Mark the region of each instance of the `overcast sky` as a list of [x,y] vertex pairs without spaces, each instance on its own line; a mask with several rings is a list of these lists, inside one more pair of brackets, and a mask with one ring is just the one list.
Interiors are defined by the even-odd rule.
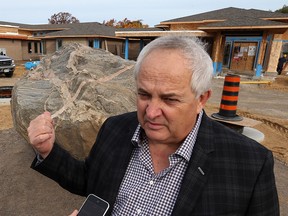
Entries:
[[94,0],[38,0],[2,0],[1,6],[0,21],[4,21],[27,24],[47,24],[50,17],[59,12],[67,12],[71,14],[81,22],[103,22],[113,18],[119,21],[127,18],[130,20],[142,20],[142,24],[147,24],[151,27],[158,24],[162,21],[201,13],[228,7],[234,7],[248,9],[252,9],[269,10],[274,11],[283,7],[284,4],[288,5],[287,0],[203,0],[164,0],[160,1],[154,0],[124,0],[120,1],[112,0],[104,0],[100,1]]

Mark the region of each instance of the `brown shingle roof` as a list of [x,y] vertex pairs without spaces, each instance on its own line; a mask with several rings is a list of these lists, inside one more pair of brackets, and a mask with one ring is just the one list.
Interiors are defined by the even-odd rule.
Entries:
[[288,14],[285,14],[276,12],[266,11],[254,9],[243,9],[231,7],[198,14],[165,21],[160,23],[163,25],[167,25],[175,23],[199,23],[198,30],[208,30],[227,29],[231,29],[244,28],[251,29],[272,28],[283,29],[288,28]]
[[115,35],[115,28],[113,27],[106,26],[97,22],[91,22],[89,23],[81,23],[67,24],[63,24],[63,28],[65,28],[66,29],[62,31],[52,32],[47,34],[46,36],[68,36],[75,35],[73,36],[84,35],[96,35],[109,36],[114,37]]
[[259,19],[262,18],[284,18],[288,19],[288,14],[279,13],[275,12],[267,11],[252,9],[243,9],[231,7],[227,8],[212,11],[198,14],[189,16],[182,17],[161,22],[162,23],[183,22],[194,22],[206,20],[225,20],[249,18]]
[[89,35],[93,36],[97,35],[115,37],[115,28],[113,27],[106,26],[97,22],[78,23],[68,24],[43,24],[31,25],[18,23],[6,22],[0,21],[0,25],[6,25],[19,26],[20,29],[24,29],[32,31],[52,31],[44,36],[56,37],[57,36],[61,37],[62,36],[74,36],[85,35],[89,36]]
[[241,19],[235,18],[237,19],[233,18],[228,20],[212,23],[205,25],[205,27],[233,27],[254,26],[254,27],[257,26],[267,27],[271,26],[275,27],[280,26],[286,26],[288,29],[288,24],[286,23],[274,21],[258,19],[259,18],[255,18],[247,17]]

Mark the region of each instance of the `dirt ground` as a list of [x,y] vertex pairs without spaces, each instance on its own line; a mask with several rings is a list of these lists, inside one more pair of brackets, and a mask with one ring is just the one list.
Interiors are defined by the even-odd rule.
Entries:
[[[73,209],[80,207],[84,198],[67,192],[54,182],[29,168],[34,156],[34,152],[28,144],[14,129],[9,102],[0,102],[0,191],[0,215],[67,215],[71,213]],[[263,133],[265,137],[262,144],[273,151],[275,159],[275,172],[280,204],[281,215],[288,215],[288,192],[287,188],[288,182],[288,82],[288,76],[282,75],[277,77],[271,76],[263,77],[267,84],[256,84],[248,75],[241,75],[241,85],[239,95],[237,114],[245,118],[257,121],[253,128]],[[213,94],[205,110],[209,115],[218,111],[221,98],[223,83],[224,81],[223,76],[213,80]],[[0,76],[0,86],[14,85],[26,72],[23,65],[19,65],[16,70],[12,78],[7,78]]]

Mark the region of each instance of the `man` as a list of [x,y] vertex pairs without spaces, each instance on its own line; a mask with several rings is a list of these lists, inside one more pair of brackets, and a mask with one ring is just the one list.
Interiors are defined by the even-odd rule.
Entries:
[[143,48],[135,66],[135,76],[137,91],[137,112],[128,113],[108,118],[99,131],[96,141],[86,161],[79,161],[75,159],[55,143],[55,134],[50,113],[44,113],[31,122],[28,131],[31,144],[40,153],[31,166],[36,170],[53,179],[70,192],[85,196],[92,193],[108,201],[111,207],[107,215],[119,215],[262,215],[279,215],[279,208],[273,168],[273,157],[271,152],[256,142],[210,119],[205,113],[203,109],[211,94],[212,62],[199,40],[193,38],[181,36],[170,36],[156,39]]
[[285,53],[280,59],[279,57],[277,68],[278,75],[282,75],[281,74],[284,68],[284,70],[285,70],[287,63],[287,56]]

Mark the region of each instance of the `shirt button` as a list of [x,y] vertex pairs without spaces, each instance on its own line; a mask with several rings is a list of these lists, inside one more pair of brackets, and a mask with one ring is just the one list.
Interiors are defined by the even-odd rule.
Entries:
[[141,210],[139,209],[136,210],[138,215],[139,214],[141,213]]
[[150,185],[153,185],[154,183],[153,179],[152,181],[151,179],[149,182]]

